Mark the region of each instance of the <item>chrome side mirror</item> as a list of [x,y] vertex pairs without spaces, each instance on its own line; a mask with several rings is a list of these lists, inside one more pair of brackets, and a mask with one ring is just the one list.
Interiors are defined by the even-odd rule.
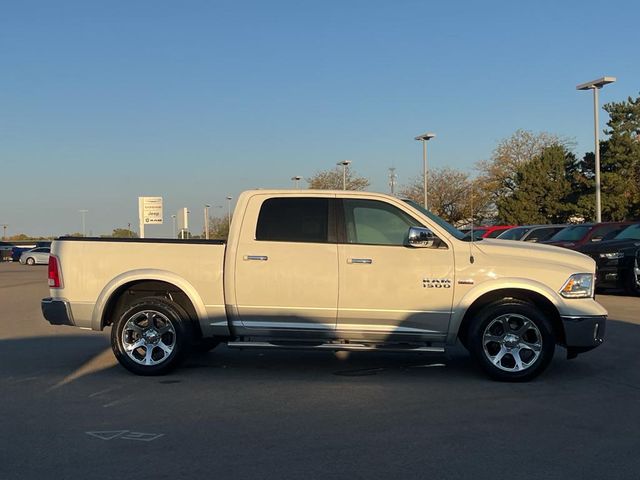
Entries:
[[429,248],[433,246],[437,238],[432,231],[426,228],[420,227],[410,227],[408,235],[408,243],[411,247],[420,248]]

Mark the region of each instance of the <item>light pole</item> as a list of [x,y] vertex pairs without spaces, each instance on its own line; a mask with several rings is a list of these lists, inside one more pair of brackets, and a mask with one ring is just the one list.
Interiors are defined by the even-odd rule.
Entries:
[[596,196],[596,222],[601,223],[601,193],[600,170],[600,157],[599,134],[599,105],[598,92],[603,86],[616,81],[616,77],[610,77],[606,76],[595,80],[575,86],[577,90],[593,90],[594,96],[594,114],[595,160],[595,180],[596,186],[595,190]]
[[343,168],[343,190],[346,190],[346,177],[347,167],[351,164],[351,160],[344,160],[336,163],[336,165],[344,167]]
[[395,186],[397,178],[397,174],[395,173],[396,169],[395,167],[390,167],[389,170],[389,181],[390,191],[391,195],[395,195]]
[[6,224],[2,224],[3,230],[3,235],[2,239],[5,240],[6,240],[6,233],[7,227],[10,225]]
[[176,225],[176,215],[174,214],[172,215],[171,216],[173,224],[173,238],[177,238]]
[[204,211],[204,223],[205,235],[205,239],[209,240],[209,209],[210,205],[209,204],[205,204]]
[[83,237],[86,237],[86,221],[85,223],[86,217],[86,213],[89,211],[85,209],[82,209],[78,211],[81,213],[82,225],[82,231]]
[[295,176],[290,179],[293,181],[294,181],[295,188],[298,189],[299,189],[299,181],[302,180],[303,177],[299,176]]
[[231,214],[231,202],[232,198],[231,196],[227,196],[226,198],[228,203],[228,226],[230,230]]
[[423,176],[424,204],[424,208],[428,210],[428,189],[427,178],[428,174],[427,161],[427,142],[431,139],[437,137],[433,132],[428,132],[418,136],[414,140],[422,141],[423,151]]

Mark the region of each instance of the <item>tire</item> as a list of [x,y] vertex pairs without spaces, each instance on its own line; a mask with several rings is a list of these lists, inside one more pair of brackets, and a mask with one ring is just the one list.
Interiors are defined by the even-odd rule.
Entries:
[[149,376],[162,375],[177,367],[188,354],[193,342],[193,324],[187,313],[177,304],[162,297],[147,297],[130,307],[115,321],[111,333],[111,343],[112,349],[119,363],[134,374]]
[[25,262],[27,265],[32,266],[36,263],[34,258],[32,257],[28,257]]
[[626,285],[626,290],[629,295],[640,296],[640,253],[637,253],[632,264],[627,278]]
[[543,372],[552,360],[555,349],[555,341],[552,326],[541,310],[531,303],[516,299],[504,299],[492,303],[485,307],[471,323],[466,339],[470,352],[486,373],[495,380],[511,382],[523,382],[531,380]]

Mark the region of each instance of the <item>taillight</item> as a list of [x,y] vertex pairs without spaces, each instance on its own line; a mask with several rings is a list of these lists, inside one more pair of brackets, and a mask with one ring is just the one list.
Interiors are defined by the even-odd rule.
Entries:
[[60,273],[59,262],[57,257],[53,255],[49,255],[48,274],[48,284],[50,288],[62,288],[62,278]]

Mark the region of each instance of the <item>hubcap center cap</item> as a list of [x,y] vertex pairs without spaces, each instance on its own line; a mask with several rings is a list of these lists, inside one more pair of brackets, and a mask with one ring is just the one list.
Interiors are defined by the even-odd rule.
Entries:
[[512,348],[517,346],[519,342],[519,338],[517,335],[511,334],[507,334],[504,338],[505,344],[507,347]]
[[143,335],[146,342],[151,343],[157,343],[160,337],[157,331],[153,329],[146,331]]

